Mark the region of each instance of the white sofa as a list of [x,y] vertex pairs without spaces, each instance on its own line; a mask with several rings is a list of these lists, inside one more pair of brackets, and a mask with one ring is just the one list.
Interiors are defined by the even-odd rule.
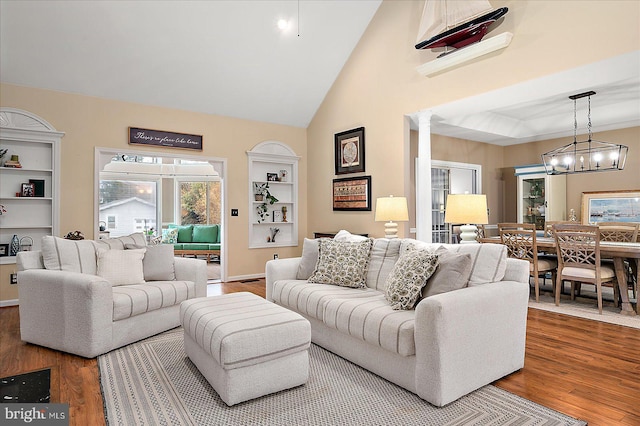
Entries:
[[[140,250],[124,250],[127,243],[141,246],[145,244],[141,233],[132,238],[124,237],[98,241],[71,241],[49,236],[43,239],[43,251],[19,252],[17,256],[21,339],[27,342],[91,358],[180,325],[179,311],[181,302],[188,299],[206,296],[206,264],[204,260],[173,257],[173,247],[160,247],[159,250],[170,250],[170,259],[163,257],[158,259],[163,261],[150,271],[145,263],[144,274],[140,282],[140,271],[118,266],[114,272],[122,272],[126,279],[134,280],[132,284],[114,285],[115,280],[98,275],[99,249],[132,252]],[[162,269],[171,275],[158,280],[158,269]]]
[[[427,297],[419,301],[414,310],[394,311],[384,297],[385,281],[398,258],[401,249],[409,241],[433,250],[443,245],[419,243],[412,240],[375,239],[371,250],[366,279],[367,288],[359,289],[312,283],[298,278],[302,258],[292,258],[269,261],[266,266],[266,298],[271,301],[299,313],[311,322],[313,342],[416,394],[436,406],[442,406],[523,367],[524,361],[527,309],[529,294],[529,267],[526,261],[507,258],[505,246],[492,244],[444,245],[447,249],[461,253],[469,253],[474,261],[468,287]],[[307,243],[306,239],[303,257],[307,256]]]

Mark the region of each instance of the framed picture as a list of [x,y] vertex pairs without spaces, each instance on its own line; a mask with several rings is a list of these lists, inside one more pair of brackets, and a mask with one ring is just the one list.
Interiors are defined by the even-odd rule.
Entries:
[[35,187],[34,183],[22,183],[21,192],[21,197],[34,197],[35,195]]
[[361,172],[365,172],[365,131],[364,127],[354,129],[335,134],[335,174],[344,174]]
[[44,197],[45,195],[45,180],[37,179],[29,179],[29,183],[33,183],[34,185],[34,196],[37,197]]
[[0,257],[10,256],[9,255],[9,244],[0,244]]
[[278,177],[278,173],[267,173],[267,181],[272,182],[279,181]]
[[371,211],[371,176],[362,176],[364,177],[333,179],[333,211]]
[[283,220],[283,215],[282,211],[276,210],[274,210],[273,213],[273,222],[282,222]]
[[592,192],[582,192],[581,219],[582,224],[596,224],[600,222],[640,222],[640,190],[622,190],[624,191]]

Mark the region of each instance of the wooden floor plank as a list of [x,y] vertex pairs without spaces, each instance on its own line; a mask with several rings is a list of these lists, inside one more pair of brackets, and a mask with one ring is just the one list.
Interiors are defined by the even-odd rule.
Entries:
[[[529,309],[528,320],[525,365],[523,369],[495,382],[498,387],[574,417],[588,421],[590,426],[640,425],[640,330],[533,309]],[[54,385],[59,388],[51,396],[70,404],[70,425],[105,425],[97,363],[96,359],[87,359],[21,342],[19,331],[19,315],[17,307],[0,307],[0,378],[53,366],[58,372]],[[214,295],[246,291],[265,297],[265,279],[209,285],[208,294]]]

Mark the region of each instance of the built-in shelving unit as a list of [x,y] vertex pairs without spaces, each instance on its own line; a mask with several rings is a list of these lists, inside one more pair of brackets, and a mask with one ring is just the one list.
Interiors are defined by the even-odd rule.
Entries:
[[547,175],[543,165],[528,165],[514,168],[518,181],[518,223],[532,223],[536,225],[536,229],[545,230],[545,221],[559,221],[566,220],[566,175]]
[[[10,253],[11,238],[16,234],[19,240],[29,236],[33,242],[32,250],[39,250],[42,237],[46,235],[57,235],[59,220],[59,179],[60,145],[64,133],[59,132],[43,119],[29,112],[11,108],[0,108],[0,149],[7,149],[0,168],[0,203],[7,211],[0,216],[0,244],[9,244],[6,254]],[[34,183],[44,188],[43,196],[22,197],[22,183]],[[4,163],[14,155],[18,156],[21,168],[3,167]],[[8,264],[15,263],[15,256],[1,256],[0,264]]]
[[[249,188],[249,248],[261,248],[291,246],[298,246],[298,166],[299,158],[291,148],[282,142],[272,141],[267,141],[259,144],[248,152]],[[268,186],[269,193],[278,200],[272,204],[266,199],[256,200],[256,186]],[[263,218],[259,213],[261,206],[266,206],[266,213]],[[279,230],[273,242],[272,235],[275,227]]]

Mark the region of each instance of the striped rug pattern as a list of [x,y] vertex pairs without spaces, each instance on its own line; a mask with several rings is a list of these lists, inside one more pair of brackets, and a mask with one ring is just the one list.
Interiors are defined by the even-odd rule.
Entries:
[[310,348],[310,379],[305,385],[229,407],[222,401],[186,356],[183,349],[182,329],[178,328],[100,356],[98,360],[103,397],[108,425],[315,425],[436,425],[440,426],[485,425],[585,425],[585,423],[489,385],[441,408],[434,407],[411,393],[315,345]]

